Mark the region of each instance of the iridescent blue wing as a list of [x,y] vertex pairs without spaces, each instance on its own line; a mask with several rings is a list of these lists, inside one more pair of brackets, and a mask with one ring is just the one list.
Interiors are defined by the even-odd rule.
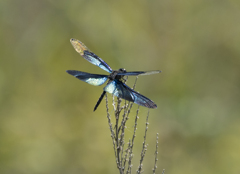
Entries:
[[68,70],[65,72],[69,73],[69,74],[74,76],[82,81],[83,81],[90,84],[95,86],[99,86],[106,82],[106,81],[108,78],[108,76],[106,75],[91,74],[89,73],[73,70]]
[[148,75],[160,73],[162,71],[157,70],[155,71],[140,71],[126,72],[118,73],[118,75],[132,76],[143,75]]
[[80,55],[91,63],[97,66],[110,73],[112,72],[112,70],[110,66],[99,57],[93,53],[80,41],[76,39],[72,39],[74,38],[70,39],[70,41],[74,48]]
[[120,81],[119,80],[115,80],[111,82],[105,87],[104,86],[104,91],[108,92],[120,98],[122,98],[126,100],[130,101],[142,106],[150,108],[157,108],[157,105],[151,100],[144,96],[133,90],[129,87]]
[[115,80],[111,82],[105,86],[103,90],[112,94],[120,98],[122,98],[132,102],[134,102],[134,97],[130,91],[126,88],[125,87],[122,82],[118,81],[119,80]]

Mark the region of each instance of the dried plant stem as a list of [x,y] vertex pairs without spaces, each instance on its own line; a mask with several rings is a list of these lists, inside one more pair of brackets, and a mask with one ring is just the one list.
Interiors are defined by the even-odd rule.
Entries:
[[[132,137],[128,141],[126,149],[124,149],[125,143],[125,138],[124,140],[125,134],[126,122],[128,121],[129,117],[133,104],[133,102],[129,102],[125,101],[123,106],[121,106],[122,100],[121,98],[117,98],[116,102],[113,95],[112,99],[112,103],[114,112],[115,119],[112,123],[111,117],[109,112],[108,99],[106,94],[106,107],[108,123],[110,130],[113,143],[115,158],[118,170],[119,170],[120,174],[131,174],[132,172],[132,168],[133,150],[137,127],[138,124],[139,106],[138,107],[137,112],[136,110],[135,120]],[[147,149],[146,140],[148,127],[149,109],[147,115],[146,120],[146,124],[143,144],[141,153],[140,158],[140,163],[137,169],[138,174],[143,172],[143,162]],[[157,164],[157,156],[158,150],[157,152],[158,144],[158,133],[157,135],[156,147],[155,156],[155,162],[153,170],[153,173],[155,174],[156,169],[157,167],[156,162]],[[136,78],[133,88],[134,90],[138,78]],[[112,124],[114,123],[115,125]]]
[[156,139],[156,146],[155,157],[155,161],[153,170],[153,174],[155,174],[157,166],[157,162],[158,158],[157,159],[158,151],[158,135],[159,135],[157,132]]
[[108,102],[107,93],[106,95],[106,101],[107,115],[108,122],[111,134],[111,136],[113,144],[114,151],[115,155],[116,163],[118,163],[117,158],[116,143],[115,138],[115,134],[113,129],[110,115],[109,111]]
[[136,113],[134,128],[133,136],[132,137],[132,141],[129,147],[130,148],[129,150],[129,154],[128,167],[127,174],[130,173],[131,173],[132,165],[133,151],[134,139],[135,141],[137,126],[138,117],[139,109],[139,105]]
[[123,159],[123,169],[125,169],[126,163],[128,161],[127,157],[128,157],[130,151],[131,141],[129,138],[128,146],[126,150],[125,151],[125,155]]
[[146,141],[146,139],[148,127],[149,122],[148,124],[149,113],[149,109],[148,111],[147,118],[146,119],[146,123],[145,132],[143,144],[142,149],[140,161],[140,164],[137,171],[138,174],[141,173],[143,165],[143,159],[144,159],[147,148]]
[[118,168],[120,171],[120,173],[122,173],[122,169],[121,165],[120,154],[121,150],[120,145],[120,139],[118,138],[119,136],[119,131],[118,127],[119,119],[119,115],[121,111],[120,109],[120,105],[122,100],[119,98],[117,98],[118,102],[117,100],[117,108],[115,112],[116,123],[115,126],[115,139],[117,147],[117,164]]

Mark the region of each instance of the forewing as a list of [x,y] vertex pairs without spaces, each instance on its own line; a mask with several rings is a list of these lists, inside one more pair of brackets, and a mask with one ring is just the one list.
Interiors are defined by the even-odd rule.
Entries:
[[104,90],[110,93],[111,93],[116,96],[135,103],[142,106],[150,108],[157,108],[157,105],[151,100],[144,96],[133,90],[129,87],[121,82],[117,80],[114,80],[105,87]]
[[99,86],[106,82],[106,81],[108,78],[108,76],[106,75],[91,74],[89,73],[73,70],[68,70],[65,72],[69,73],[69,74],[74,76],[82,81],[83,81],[90,84],[95,86]]
[[157,70],[155,71],[138,71],[128,72],[118,73],[118,75],[133,76],[144,75],[148,75],[160,73],[162,71]]
[[112,72],[112,70],[110,66],[108,64],[95,54],[90,51],[82,42],[76,39],[72,39],[74,38],[70,39],[70,41],[74,48],[80,55],[91,63],[97,66],[98,66],[104,70],[110,73]]

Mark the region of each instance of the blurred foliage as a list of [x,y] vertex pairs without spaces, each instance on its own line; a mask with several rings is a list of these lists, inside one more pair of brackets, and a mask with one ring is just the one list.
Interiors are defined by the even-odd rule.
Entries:
[[[149,145],[144,165],[145,174],[150,172],[154,164],[155,136],[159,131],[159,151],[158,172],[165,168],[167,173],[189,174],[240,173],[240,106],[240,46],[240,25],[239,21],[240,11],[240,1],[235,0],[223,1],[187,1],[170,1],[166,0],[156,1],[133,0],[111,1],[107,0],[99,1],[73,0],[67,1],[61,0],[57,1],[51,0],[34,1],[26,0],[1,0],[0,5],[0,110],[0,174],[21,173],[27,174],[70,173],[117,173],[109,129],[106,117],[104,101],[95,113],[91,112],[104,87],[91,86],[68,75],[65,70],[72,69],[95,73],[105,73],[99,68],[89,63],[76,53],[69,42],[69,38],[77,38],[87,45],[92,51],[102,58],[114,69],[125,68],[129,70],[162,70],[161,74],[149,76],[143,76],[139,78],[136,90],[150,98],[158,104],[158,109],[150,111],[149,128],[147,141]],[[141,130],[144,126],[147,109],[141,107],[139,125],[137,135],[134,160],[138,159],[142,143]],[[127,84],[131,84],[131,77]],[[132,131],[132,124],[128,129]],[[133,167],[137,167],[138,160]],[[132,110],[133,114],[137,106]]]

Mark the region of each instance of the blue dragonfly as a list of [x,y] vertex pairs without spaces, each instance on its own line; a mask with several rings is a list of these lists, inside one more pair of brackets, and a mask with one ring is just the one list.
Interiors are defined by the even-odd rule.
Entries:
[[66,72],[73,76],[74,76],[82,81],[95,86],[99,86],[103,84],[108,80],[107,85],[103,88],[103,92],[101,95],[94,108],[94,112],[95,111],[101,102],[107,91],[115,96],[129,101],[148,108],[157,108],[157,105],[151,100],[137,92],[132,89],[125,84],[123,78],[125,76],[151,75],[152,74],[160,73],[161,71],[158,70],[154,71],[137,71],[127,72],[125,69],[121,68],[118,70],[112,70],[112,69],[108,64],[95,54],[88,49],[81,41],[72,38],[70,41],[76,51],[85,59],[91,63],[110,73],[110,75],[91,74],[85,72],[73,70],[67,70]]

